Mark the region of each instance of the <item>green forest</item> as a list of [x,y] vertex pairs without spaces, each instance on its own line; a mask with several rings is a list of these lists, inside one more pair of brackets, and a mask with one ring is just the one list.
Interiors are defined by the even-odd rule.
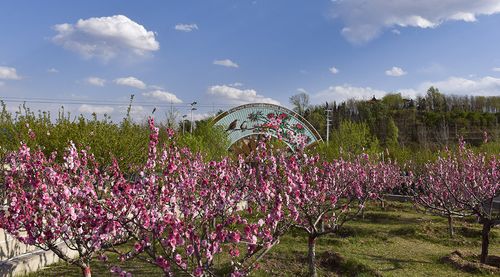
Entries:
[[416,160],[421,155],[423,160],[436,154],[436,150],[455,145],[461,137],[471,145],[483,148],[484,151],[491,153],[500,153],[498,142],[500,131],[499,125],[500,113],[500,96],[464,96],[448,95],[440,92],[438,88],[430,87],[425,96],[420,96],[415,99],[404,98],[400,93],[390,93],[380,99],[360,100],[351,99],[340,103],[332,102],[319,105],[310,105],[308,94],[302,93],[290,97],[290,103],[295,111],[309,121],[318,131],[325,141],[327,134],[327,110],[329,110],[331,123],[330,136],[330,147],[323,147],[324,155],[339,156],[341,148],[348,153],[359,153],[365,149],[369,151],[380,153],[385,151],[393,157],[405,160],[408,155],[417,155]]

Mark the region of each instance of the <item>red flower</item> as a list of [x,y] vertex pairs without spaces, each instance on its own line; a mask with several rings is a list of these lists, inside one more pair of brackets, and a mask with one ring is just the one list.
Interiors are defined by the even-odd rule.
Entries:
[[300,130],[303,129],[303,125],[299,123],[297,123],[295,127]]
[[267,116],[267,118],[271,119],[275,117],[275,114],[273,113],[268,113]]
[[279,116],[280,119],[282,120],[287,118],[289,116],[285,113],[281,113]]

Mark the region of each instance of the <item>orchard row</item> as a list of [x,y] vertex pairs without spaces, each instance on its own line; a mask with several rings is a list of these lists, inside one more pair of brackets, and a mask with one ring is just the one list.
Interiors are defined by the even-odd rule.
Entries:
[[[293,228],[302,229],[307,236],[303,241],[309,245],[308,262],[310,276],[316,276],[315,257],[315,242],[318,237],[339,232],[345,223],[356,218],[364,209],[367,201],[381,199],[384,194],[402,187],[412,195],[417,203],[449,218],[451,236],[453,217],[474,215],[483,226],[482,263],[487,259],[490,228],[500,223],[498,211],[493,210],[493,198],[500,195],[498,156],[489,157],[471,152],[462,143],[457,154],[448,152],[436,161],[427,163],[422,174],[414,174],[389,161],[374,161],[364,154],[350,160],[338,159],[328,163],[319,157],[307,155],[300,147],[293,153],[270,147],[263,140],[251,155],[234,159],[226,158],[219,161],[205,161],[201,155],[177,146],[172,138],[163,145],[159,144],[159,130],[149,118],[150,136],[147,162],[138,168],[134,174],[125,176],[116,162],[110,165],[100,165],[87,150],[78,150],[73,143],[65,150],[63,163],[58,161],[56,152],[48,156],[23,144],[18,151],[8,153],[3,163],[4,199],[5,208],[0,215],[0,227],[24,243],[52,251],[68,263],[80,267],[84,276],[91,276],[90,261],[97,258],[109,265],[111,271],[123,276],[131,275],[109,261],[106,255],[111,252],[118,253],[121,260],[140,259],[160,268],[168,276],[180,273],[190,276],[216,276],[221,275],[242,276],[250,274],[287,232]],[[173,138],[173,131],[167,130],[167,135]]]

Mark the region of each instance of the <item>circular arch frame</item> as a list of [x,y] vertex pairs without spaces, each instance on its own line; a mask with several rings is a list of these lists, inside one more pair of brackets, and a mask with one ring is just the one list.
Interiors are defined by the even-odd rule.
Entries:
[[222,113],[213,119],[214,126],[222,126],[227,133],[230,140],[230,146],[242,139],[251,135],[268,134],[277,138],[276,128],[270,128],[266,126],[277,126],[286,135],[282,139],[291,149],[294,143],[290,141],[286,134],[290,132],[299,133],[306,136],[306,146],[311,146],[323,140],[315,128],[309,122],[296,112],[281,106],[267,103],[253,103],[239,106]]

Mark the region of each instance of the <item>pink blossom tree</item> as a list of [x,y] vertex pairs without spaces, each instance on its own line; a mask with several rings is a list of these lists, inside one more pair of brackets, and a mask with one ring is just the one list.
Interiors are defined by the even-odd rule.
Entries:
[[[162,147],[158,146],[158,129],[154,124],[154,120],[150,118],[149,123],[151,132],[150,136],[149,155],[147,162],[137,179],[129,182],[122,178],[112,187],[112,196],[107,203],[107,209],[114,214],[123,228],[129,232],[136,242],[133,249],[125,253],[115,250],[121,254],[123,259],[136,258],[142,259],[162,269],[167,276],[180,271],[190,276],[212,276],[217,274],[218,266],[216,256],[230,257],[229,270],[234,276],[249,274],[255,264],[277,241],[274,231],[277,217],[270,218],[275,209],[261,206],[258,201],[247,201],[256,196],[246,186],[247,175],[253,172],[242,159],[235,161],[226,158],[220,161],[204,162],[200,155],[196,155],[185,149],[179,149],[172,140]],[[252,209],[260,211],[249,218],[241,216]],[[247,208],[241,206],[246,200]]]
[[[0,224],[7,232],[25,244],[34,245],[42,249],[52,251],[61,259],[73,265],[80,267],[84,276],[91,276],[90,262],[94,254],[102,249],[114,244],[126,241],[128,235],[112,220],[112,215],[104,210],[98,203],[102,194],[111,181],[111,176],[100,170],[92,155],[83,150],[78,152],[75,145],[71,143],[64,155],[64,160],[62,164],[56,161],[56,152],[47,158],[40,150],[32,151],[24,143],[18,151],[7,155],[3,172],[5,181],[6,196],[4,202],[8,208],[0,213]],[[63,246],[67,247],[71,251],[66,251]]]
[[287,208],[287,213],[294,222],[294,226],[303,230],[308,234],[308,267],[310,276],[316,276],[315,255],[315,246],[317,238],[324,235],[338,232],[343,225],[357,216],[364,207],[365,201],[370,198],[374,199],[388,187],[392,187],[401,182],[399,168],[391,164],[376,163],[370,162],[367,156],[360,157],[353,162],[342,160],[337,160],[331,163],[324,162],[317,156],[310,157],[302,154],[297,156],[292,156],[285,160],[280,161],[284,166],[288,181],[285,185],[285,196]]
[[437,161],[426,164],[426,169],[419,178],[418,184],[421,189],[421,196],[416,197],[421,203],[425,203],[427,207],[450,214],[459,214],[463,213],[475,215],[483,226],[482,231],[482,247],[480,260],[482,264],[487,261],[489,244],[489,235],[492,227],[500,224],[500,212],[493,207],[494,199],[500,196],[500,184],[499,180],[500,172],[500,164],[498,160],[498,155],[488,157],[483,154],[476,154],[471,150],[466,148],[464,142],[460,140],[460,144],[457,153],[453,153],[448,152],[446,157],[440,157]]
[[[447,164],[447,158],[439,158],[437,162],[425,164],[421,176],[418,176],[416,180],[416,185],[412,188],[413,200],[419,205],[438,215],[446,217],[448,221],[448,230],[450,238],[454,236],[454,231],[453,222],[455,217],[464,217],[470,215],[470,211],[465,208],[461,203],[457,202],[453,194],[451,194],[447,185],[446,185],[450,180],[447,172],[453,164]],[[447,150],[446,154],[450,157],[451,153]]]
[[[287,160],[292,153],[285,148],[275,148],[270,142],[270,137],[260,140],[258,146],[245,160],[246,168],[242,187],[245,192],[245,200],[248,206],[246,211],[249,216],[260,218],[259,223],[264,229],[263,243],[256,250],[263,250],[259,255],[257,260],[261,258],[273,246],[279,242],[280,237],[284,235],[293,226],[293,220],[288,216],[286,207],[289,200],[287,185],[289,181],[284,162]],[[295,149],[302,149],[305,144],[305,139],[303,144],[298,143],[291,145]]]
[[358,172],[355,174],[357,186],[349,192],[354,195],[349,197],[356,197],[362,209],[364,219],[364,212],[367,200],[380,200],[383,204],[384,194],[389,193],[398,187],[405,184],[406,177],[402,176],[402,172],[400,167],[396,163],[389,160],[387,161],[371,160],[368,154],[361,154],[356,157],[352,163]]

